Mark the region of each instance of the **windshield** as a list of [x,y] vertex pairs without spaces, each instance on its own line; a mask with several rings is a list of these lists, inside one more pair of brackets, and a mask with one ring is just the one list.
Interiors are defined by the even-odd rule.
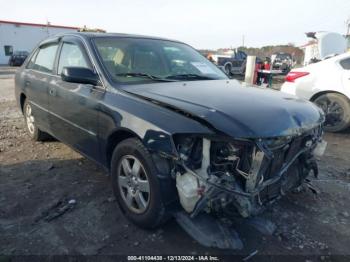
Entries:
[[287,59],[291,59],[291,56],[288,54],[277,54],[277,58],[283,60]]
[[125,83],[164,81],[204,80],[221,79],[227,79],[227,76],[218,68],[190,46],[181,43],[163,40],[121,37],[104,37],[102,38],[95,38],[94,41],[98,54],[104,66],[114,81]]

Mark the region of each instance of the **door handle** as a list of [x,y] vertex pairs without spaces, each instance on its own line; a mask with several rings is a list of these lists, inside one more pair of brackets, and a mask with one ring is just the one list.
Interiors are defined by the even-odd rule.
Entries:
[[26,87],[30,86],[31,84],[31,82],[29,81],[25,81],[25,83],[24,83]]

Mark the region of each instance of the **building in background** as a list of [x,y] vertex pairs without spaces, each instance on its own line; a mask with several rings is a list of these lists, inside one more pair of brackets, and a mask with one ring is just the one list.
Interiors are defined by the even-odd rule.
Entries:
[[78,31],[78,27],[63,26],[55,25],[51,25],[50,23],[44,24],[25,23],[21,22],[5,21],[0,21],[0,64],[7,64],[12,53],[16,51],[26,51],[31,52],[36,45],[42,40],[48,37],[56,34],[65,32]]

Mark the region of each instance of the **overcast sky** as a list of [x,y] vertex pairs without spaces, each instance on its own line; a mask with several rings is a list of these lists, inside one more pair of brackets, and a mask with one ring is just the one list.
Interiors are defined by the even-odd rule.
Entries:
[[350,16],[350,0],[238,0],[84,0],[61,0],[57,1],[41,0],[0,0],[0,20],[9,20],[38,23],[44,23],[48,20],[53,24],[72,26],[84,26],[101,28],[111,32],[131,33],[158,36],[184,41],[197,48],[237,47],[242,44],[242,36],[245,35],[245,45],[257,47],[265,45],[294,43],[299,45],[307,41],[303,32],[324,30],[328,31],[334,31],[344,34],[346,30],[345,22]]

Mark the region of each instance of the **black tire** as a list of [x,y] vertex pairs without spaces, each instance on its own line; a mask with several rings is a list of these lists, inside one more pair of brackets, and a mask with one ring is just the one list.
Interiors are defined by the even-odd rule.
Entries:
[[23,106],[23,113],[27,130],[30,137],[33,141],[44,141],[48,139],[49,137],[49,135],[38,128],[35,123],[35,115],[34,117],[31,112],[30,114],[32,117],[32,127],[28,122],[29,115],[28,117],[29,112],[27,111],[31,110],[31,104],[27,101],[29,100],[25,100]]
[[[163,202],[165,198],[163,198],[159,180],[157,176],[157,170],[155,165],[149,152],[137,138],[129,138],[118,144],[113,153],[111,161],[111,179],[114,193],[120,208],[124,214],[130,221],[139,226],[145,228],[154,228],[166,221],[169,216],[168,211],[167,213]],[[147,207],[143,212],[137,212],[131,209],[133,208],[128,206],[125,196],[126,192],[119,185],[119,177],[129,177],[122,175],[122,162],[125,158],[130,156],[136,158],[141,164],[144,169],[147,178],[149,182],[149,191]],[[136,199],[134,203],[136,206]]]
[[230,76],[232,72],[231,73],[232,67],[233,66],[229,63],[228,63],[224,66],[224,70],[227,75]]
[[326,120],[324,126],[325,131],[332,132],[339,132],[344,130],[350,126],[350,101],[344,96],[340,94],[334,93],[327,93],[317,97],[313,102],[320,107],[324,111],[326,115]]

